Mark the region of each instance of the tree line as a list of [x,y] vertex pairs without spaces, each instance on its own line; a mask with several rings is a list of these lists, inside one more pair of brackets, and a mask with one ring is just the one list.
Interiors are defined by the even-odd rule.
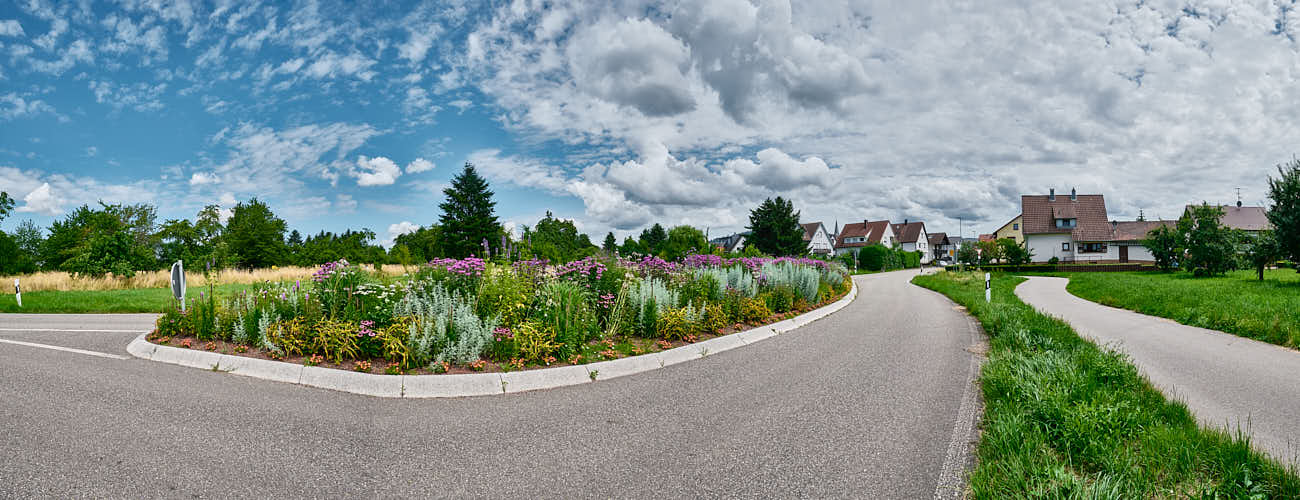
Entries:
[[[220,206],[208,204],[191,219],[169,219],[158,223],[156,206],[147,203],[82,205],[44,229],[27,219],[11,234],[0,231],[0,274],[24,274],[39,271],[65,271],[79,275],[132,277],[136,272],[163,269],[182,259],[190,269],[235,268],[253,269],[277,266],[313,266],[342,259],[361,264],[420,264],[439,257],[462,258],[471,256],[508,260],[544,259],[553,262],[568,262],[603,252],[627,255],[654,255],[672,261],[691,254],[716,252],[702,230],[685,224],[666,229],[657,223],[619,244],[611,231],[599,247],[570,220],[557,218],[550,212],[534,225],[521,227],[517,238],[505,230],[495,214],[494,191],[468,162],[443,193],[438,221],[398,236],[387,251],[376,242],[376,234],[368,229],[305,235],[292,229],[264,202],[255,197],[234,205],[224,222]],[[787,199],[768,199],[751,212],[748,243],[744,251],[753,255],[805,255],[798,213]],[[6,193],[0,192],[0,222],[11,214],[15,201]]]

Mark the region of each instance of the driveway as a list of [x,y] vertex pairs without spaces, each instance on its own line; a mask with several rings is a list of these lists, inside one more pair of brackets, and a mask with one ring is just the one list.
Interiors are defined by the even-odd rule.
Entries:
[[1043,312],[1067,321],[1081,334],[1101,345],[1106,345],[1126,353],[1150,381],[1168,396],[1184,401],[1203,425],[1222,427],[1234,432],[1239,428],[1250,435],[1255,446],[1284,462],[1299,463],[1296,446],[1300,439],[1300,352],[1218,331],[1182,325],[1173,321],[1097,304],[1072,295],[1065,290],[1069,279],[1032,277],[1017,288],[1016,293],[1022,300]]
[[968,463],[978,392],[971,382],[978,360],[966,349],[983,339],[976,326],[944,297],[909,284],[912,271],[858,277],[859,298],[841,311],[798,330],[752,345],[642,374],[553,390],[472,398],[419,400],[373,398],[151,362],[126,356],[125,345],[150,319],[130,316],[0,316],[0,341],[0,354],[0,455],[0,497],[550,497],[805,497],[910,498],[950,497],[962,488],[960,472]]

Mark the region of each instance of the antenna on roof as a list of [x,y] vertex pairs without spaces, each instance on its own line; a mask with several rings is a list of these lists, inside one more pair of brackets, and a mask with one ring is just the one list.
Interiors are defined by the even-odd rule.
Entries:
[[1243,206],[1243,204],[1241,198],[1241,189],[1242,188],[1238,187],[1234,189],[1236,189],[1237,197],[1237,207],[1239,208]]

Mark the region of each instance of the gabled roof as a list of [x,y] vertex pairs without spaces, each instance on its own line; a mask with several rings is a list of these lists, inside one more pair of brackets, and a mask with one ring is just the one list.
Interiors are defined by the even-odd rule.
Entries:
[[810,223],[804,223],[800,224],[804,232],[803,241],[810,242],[813,236],[820,227],[824,229],[823,222],[812,222]]
[[[1264,208],[1247,206],[1241,207],[1226,205],[1218,206],[1224,213],[1220,223],[1229,228],[1248,231],[1258,231],[1267,229],[1271,227]],[[1192,208],[1199,205],[1188,205],[1185,209],[1185,213]]]
[[995,238],[993,234],[982,234],[978,235],[978,241],[982,242],[989,241],[995,241]]
[[920,239],[920,235],[924,232],[924,222],[916,221],[918,222],[912,222],[896,224],[892,225],[894,232],[897,236],[897,240],[902,243],[915,243]]
[[941,232],[937,233],[933,233],[928,235],[929,243],[932,245],[945,245],[950,244],[946,233]]
[[1147,238],[1149,232],[1159,227],[1164,226],[1172,228],[1176,226],[1176,221],[1118,221],[1112,223],[1113,229],[1112,235],[1110,241],[1120,242],[1139,241]]
[[[888,221],[865,221],[861,223],[852,223],[844,225],[836,241],[835,248],[843,248],[862,247],[867,245],[880,243],[886,231],[891,231],[892,229]],[[866,237],[867,241],[863,242],[844,242],[850,238],[857,238],[860,237]]]
[[1018,213],[1016,216],[1006,222],[1006,223],[999,227],[999,229],[995,231],[995,233],[1000,232],[1004,229],[1010,226],[1018,220],[1019,220],[1023,217]]
[[712,246],[722,247],[724,252],[733,252],[745,238],[752,233],[748,232],[738,233],[722,237],[715,238],[709,241]]
[[[1022,195],[1022,230],[1025,235],[1040,234],[1069,233],[1074,241],[1108,241],[1112,230],[1108,218],[1103,195],[1077,195],[1076,200],[1067,195],[1056,195],[1054,201],[1049,199],[1049,195]],[[1076,228],[1057,228],[1055,222],[1056,218],[1076,219]]]

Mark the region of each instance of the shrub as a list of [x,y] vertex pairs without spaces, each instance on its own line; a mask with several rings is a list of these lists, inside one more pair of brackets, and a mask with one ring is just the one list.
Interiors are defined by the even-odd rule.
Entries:
[[496,323],[495,317],[483,320],[477,316],[473,302],[451,294],[447,289],[438,284],[432,284],[422,289],[412,291],[394,306],[394,314],[399,317],[408,317],[413,320],[408,329],[408,344],[410,348],[412,362],[417,366],[425,366],[432,361],[466,363],[480,357],[491,343]]
[[382,337],[382,357],[392,361],[402,368],[410,367],[411,351],[408,342],[411,324],[415,321],[410,318],[399,318],[383,330]]
[[721,304],[729,323],[741,321],[743,317],[742,312],[742,307],[744,296],[740,291],[733,289],[728,289],[724,294]]
[[180,311],[179,307],[174,307],[167,310],[160,316],[156,322],[156,328],[154,334],[154,338],[165,337],[180,337],[190,335],[192,330],[190,319],[186,314]]
[[713,302],[720,300],[723,292],[723,287],[716,276],[712,273],[700,273],[696,272],[680,287],[680,306]]
[[312,339],[310,352],[318,353],[338,364],[345,359],[356,359],[360,351],[357,340],[357,325],[349,322],[326,319],[316,324],[314,328],[315,333]]
[[881,271],[886,269],[887,257],[892,251],[888,248],[878,244],[872,244],[858,250],[858,268],[873,271]]
[[700,324],[700,328],[704,333],[715,334],[726,328],[730,323],[727,313],[724,310],[722,304],[707,304],[703,310],[703,316]]
[[740,306],[740,316],[743,321],[756,324],[765,320],[773,314],[764,302],[765,301],[755,298],[742,298]]
[[206,293],[200,292],[199,300],[194,301],[190,313],[192,319],[193,335],[201,341],[208,341],[216,337],[217,327],[217,308],[215,296],[215,288],[210,286]]
[[764,299],[766,307],[773,312],[780,313],[788,312],[792,308],[795,297],[794,291],[788,286],[779,286],[759,295]]
[[[791,293],[802,297],[808,301],[813,302],[817,301],[818,287],[821,280],[821,274],[815,267],[796,265],[789,262],[772,263],[766,264],[762,267],[762,274],[766,287],[773,289],[787,288]],[[785,312],[780,309],[776,312]],[[788,305],[785,310],[789,309]]]
[[276,323],[269,328],[266,335],[266,341],[278,349],[293,355],[305,355],[312,352],[313,340],[311,331],[302,320],[296,318]]
[[526,361],[541,362],[562,346],[555,341],[555,333],[546,330],[536,323],[532,322],[527,322],[520,325],[513,331],[514,341],[518,348],[520,358]]
[[817,300],[812,302],[815,305],[828,300],[835,295],[834,287],[827,282],[824,281],[819,284]]
[[689,307],[685,308],[674,308],[663,311],[663,313],[659,315],[656,330],[658,336],[668,340],[680,340],[684,339],[695,331],[697,327],[692,324],[690,316],[692,315]]
[[645,338],[652,338],[656,336],[657,330],[659,311],[659,307],[652,296],[640,309],[639,322],[640,326],[639,330]]

